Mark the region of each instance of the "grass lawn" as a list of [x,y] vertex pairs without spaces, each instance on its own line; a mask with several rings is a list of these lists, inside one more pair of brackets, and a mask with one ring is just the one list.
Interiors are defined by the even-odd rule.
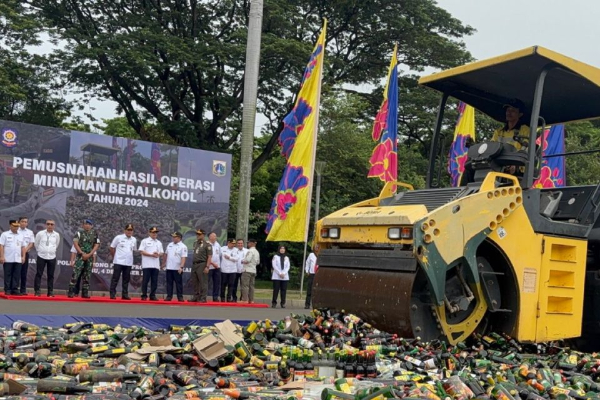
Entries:
[[[272,281],[256,280],[255,283],[255,297],[263,299],[270,299],[272,296]],[[300,289],[287,289],[287,298],[292,299],[305,299],[306,291],[304,287],[304,293],[300,296]]]

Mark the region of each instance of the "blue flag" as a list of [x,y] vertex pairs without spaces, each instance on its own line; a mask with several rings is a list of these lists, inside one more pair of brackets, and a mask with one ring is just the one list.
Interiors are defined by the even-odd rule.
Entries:
[[[540,188],[565,187],[566,179],[565,156],[543,158],[539,179],[534,182],[533,187]],[[550,129],[546,129],[543,135],[543,142],[542,155],[543,157],[557,154],[561,154],[565,152],[565,135],[564,125],[553,125]],[[538,139],[537,144],[540,145],[540,140]]]

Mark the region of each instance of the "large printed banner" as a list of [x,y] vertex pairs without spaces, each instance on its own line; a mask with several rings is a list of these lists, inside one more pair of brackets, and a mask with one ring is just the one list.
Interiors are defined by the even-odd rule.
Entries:
[[[150,226],[156,226],[160,229],[159,238],[165,247],[171,240],[171,233],[179,230],[183,235],[183,240],[191,251],[197,228],[217,233],[220,243],[226,236],[228,218],[231,170],[231,155],[135,140],[6,121],[0,120],[0,231],[8,230],[8,221],[22,216],[29,217],[29,227],[35,233],[46,228],[45,221],[52,218],[56,223],[56,230],[62,237],[55,277],[55,289],[67,289],[72,270],[70,266],[72,239],[85,218],[93,219],[102,243],[95,261],[91,286],[92,291],[108,290],[112,273],[109,245],[114,237],[122,232],[126,224],[133,223],[138,244],[146,236]],[[142,280],[140,256],[136,254],[129,289],[130,293],[139,292]],[[33,249],[29,255],[28,287],[33,287],[36,255]],[[189,256],[184,275],[185,293],[191,293],[191,285],[187,283],[191,264]],[[159,274],[159,293],[165,293],[165,272]],[[3,282],[3,272],[0,268],[0,282]],[[45,275],[41,287],[46,286]]]

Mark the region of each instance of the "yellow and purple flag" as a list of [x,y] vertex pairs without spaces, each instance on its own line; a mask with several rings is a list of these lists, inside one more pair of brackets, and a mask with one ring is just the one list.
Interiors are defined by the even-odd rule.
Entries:
[[368,173],[368,177],[376,177],[385,182],[396,181],[398,172],[397,149],[397,125],[398,103],[398,84],[397,61],[397,46],[396,44],[392,57],[388,72],[386,85],[383,96],[383,101],[376,116],[372,132],[372,136],[373,140],[380,143],[374,148],[370,161],[371,167]]
[[459,114],[455,128],[454,137],[450,150],[448,166],[448,171],[451,176],[452,186],[456,187],[460,185],[461,179],[464,172],[468,149],[467,144],[468,139],[475,140],[475,125],[474,108],[463,102],[459,102],[458,109]]
[[307,238],[311,195],[317,136],[322,73],[325,49],[325,42],[327,21],[325,20],[323,28],[306,67],[301,86],[294,108],[283,120],[284,127],[279,139],[282,154],[288,161],[278,188],[273,200],[266,227],[267,241],[283,241],[304,242]]

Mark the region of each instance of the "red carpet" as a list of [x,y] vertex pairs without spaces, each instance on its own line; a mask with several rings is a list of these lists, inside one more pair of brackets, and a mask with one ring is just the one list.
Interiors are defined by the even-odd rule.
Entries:
[[211,307],[232,307],[255,308],[268,308],[268,305],[263,303],[255,303],[251,304],[243,303],[214,302],[210,301],[206,303],[190,302],[180,302],[175,299],[171,301],[157,300],[159,301],[143,301],[139,298],[132,298],[132,300],[122,300],[121,298],[111,299],[108,297],[94,296],[89,299],[82,299],[81,297],[69,298],[65,295],[56,295],[56,297],[47,297],[44,295],[37,297],[31,294],[24,296],[17,296],[0,294],[0,299],[17,300],[51,301],[56,302],[75,302],[98,303],[121,304],[136,304],[151,305],[174,306]]

